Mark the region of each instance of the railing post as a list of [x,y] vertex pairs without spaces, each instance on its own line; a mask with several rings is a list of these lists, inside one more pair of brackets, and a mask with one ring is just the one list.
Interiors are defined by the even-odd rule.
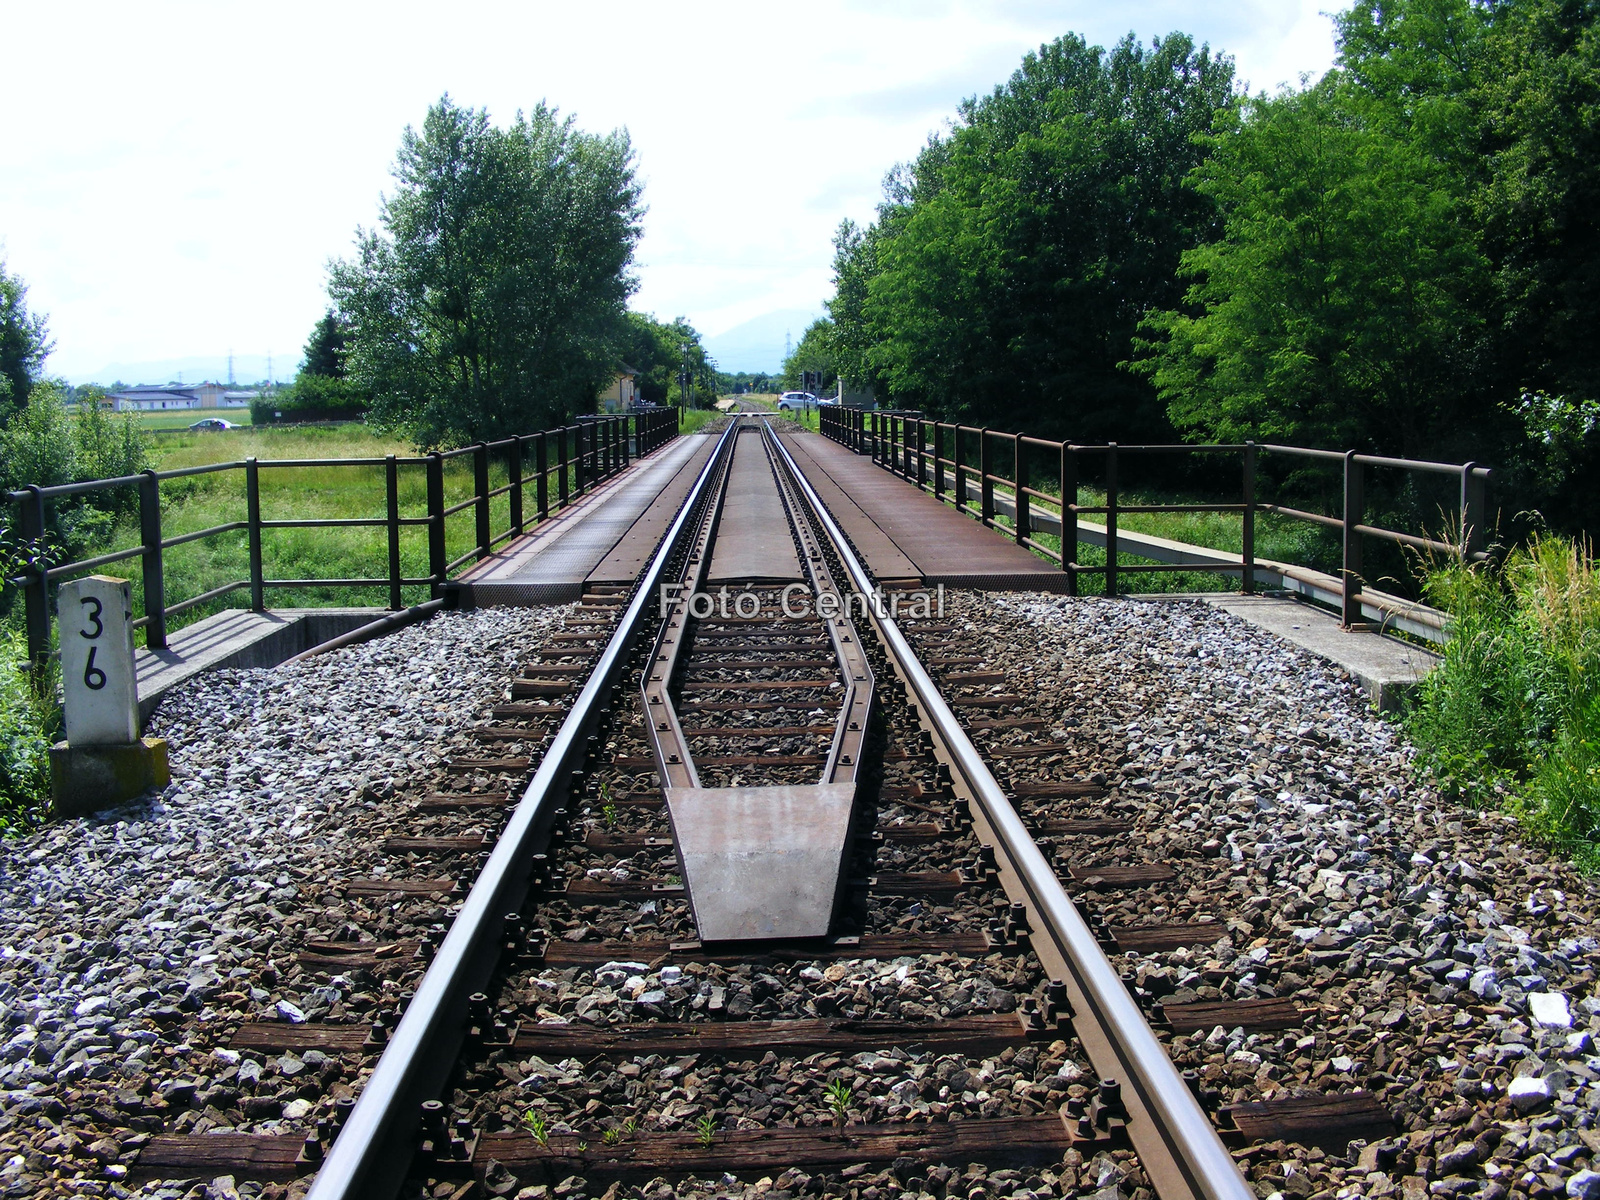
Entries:
[[1344,455],[1344,507],[1342,528],[1343,540],[1343,589],[1341,619],[1344,627],[1348,629],[1360,621],[1360,604],[1362,561],[1362,545],[1357,528],[1364,515],[1364,499],[1362,469],[1353,449]]
[[1461,467],[1460,536],[1463,563],[1469,565],[1483,552],[1486,544],[1486,499],[1484,481],[1477,477],[1478,466],[1477,462],[1468,462]]
[[536,435],[535,443],[536,465],[536,507],[537,519],[542,522],[547,519],[549,510],[548,467],[548,438],[546,432],[542,431]]
[[875,465],[880,462],[880,428],[883,417],[881,413],[874,411],[872,415],[871,430],[871,444],[872,459]]
[[43,671],[49,663],[51,640],[47,574],[49,562],[44,543],[46,521],[45,504],[41,488],[37,485],[27,485],[28,498],[20,503],[19,534],[28,548],[27,582],[25,586],[25,616],[29,657],[33,671]]
[[1107,598],[1117,596],[1118,578],[1117,514],[1118,482],[1117,442],[1109,442],[1107,450],[1106,473],[1106,506],[1108,510],[1106,517],[1106,593]]
[[476,528],[476,547],[479,561],[488,556],[492,539],[489,487],[489,456],[487,443],[481,441],[475,445],[473,452],[474,485]]
[[145,614],[148,618],[146,629],[147,646],[152,649],[167,648],[167,638],[159,479],[154,469],[143,470],[139,487],[144,599]]
[[962,428],[958,421],[952,425],[952,449],[953,483],[956,511],[963,513],[971,512],[967,502],[962,457]]
[[558,508],[564,508],[568,505],[570,497],[568,476],[569,470],[568,435],[568,427],[563,426],[558,429],[558,460],[559,474],[558,489]]
[[522,451],[523,435],[516,435],[511,440],[511,445],[507,458],[509,493],[510,525],[515,534],[520,535],[524,532],[523,493],[523,458]]
[[442,593],[447,563],[444,508],[443,461],[438,451],[427,455],[426,480],[428,522],[430,598],[438,598]]
[[261,510],[258,460],[252,456],[245,459],[249,564],[252,611],[259,612],[264,611],[264,576],[262,550]]
[[386,513],[389,589],[389,609],[398,610],[403,607],[401,557],[398,465],[395,454],[385,456]]
[[1031,533],[1029,498],[1026,492],[1026,455],[1022,434],[1019,430],[1014,437],[1013,473],[1015,502],[1015,541],[1020,546],[1024,545]]
[[1255,590],[1255,499],[1257,476],[1257,447],[1253,441],[1246,441],[1243,455],[1242,522],[1242,559],[1241,590],[1243,594],[1253,594]]
[[932,456],[933,490],[935,498],[943,500],[944,486],[942,462],[942,424],[936,420],[932,423],[931,430],[933,451]]
[[1078,524],[1077,501],[1079,464],[1077,450],[1064,440],[1061,444],[1059,474],[1062,531],[1061,538],[1062,570],[1067,573],[1068,596],[1077,596],[1079,592],[1077,567],[1078,539]]
[[980,508],[980,519],[983,526],[991,526],[995,515],[993,482],[991,478],[992,464],[989,440],[989,429],[980,426],[979,434]]
[[637,424],[637,419],[624,416],[619,419],[618,429],[621,467],[625,469],[630,464],[630,446],[631,426]]
[[919,417],[916,422],[917,444],[917,478],[919,490],[925,490],[927,486],[927,453],[926,444],[927,422]]

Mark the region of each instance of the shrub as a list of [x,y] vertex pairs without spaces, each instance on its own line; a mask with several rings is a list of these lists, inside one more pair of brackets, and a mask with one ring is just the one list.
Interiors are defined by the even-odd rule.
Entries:
[[292,422],[347,420],[362,420],[366,414],[370,399],[369,394],[353,381],[343,378],[308,374],[302,371],[289,386],[260,396],[252,402],[252,423],[259,426],[277,421]]

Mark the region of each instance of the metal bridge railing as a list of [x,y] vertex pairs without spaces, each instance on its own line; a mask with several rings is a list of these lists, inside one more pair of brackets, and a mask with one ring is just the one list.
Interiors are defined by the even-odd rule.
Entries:
[[[554,429],[418,456],[235,461],[48,487],[33,485],[7,495],[16,512],[14,536],[28,554],[23,573],[5,581],[23,590],[30,662],[43,663],[52,652],[52,585],[119,562],[140,560],[144,611],[132,622],[152,649],[166,648],[169,618],[247,588],[252,611],[264,610],[266,591],[329,587],[386,589],[389,609],[401,609],[403,586],[427,586],[435,598],[456,569],[479,560],[625,468],[633,458],[650,452],[677,435],[679,409],[601,416]],[[266,578],[263,563],[263,534],[274,530],[378,527],[387,530],[387,560],[384,574],[358,578]],[[384,516],[352,518],[269,519],[262,515],[261,474],[328,467],[382,469]],[[138,488],[139,545],[82,559],[56,558],[48,547],[49,507],[55,501],[125,487]],[[187,477],[237,472],[243,475],[246,518],[168,537],[163,535],[162,483]],[[164,554],[175,547],[244,531],[248,540],[248,576],[175,601],[167,594]],[[401,531],[412,526],[427,529],[428,574],[406,577],[401,569]],[[445,504],[445,462],[471,459],[472,493],[459,503]],[[473,545],[463,554],[447,560],[446,521],[469,510],[473,515]],[[400,504],[400,474],[415,469],[424,473],[425,512],[404,512]],[[490,458],[498,456],[507,463],[507,483],[490,488]],[[494,531],[492,500],[508,496],[506,529]]]

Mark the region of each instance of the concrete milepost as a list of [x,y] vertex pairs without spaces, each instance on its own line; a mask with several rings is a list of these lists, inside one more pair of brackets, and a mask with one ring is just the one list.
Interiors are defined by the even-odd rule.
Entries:
[[57,596],[66,739],[50,749],[53,816],[75,815],[124,802],[170,781],[165,740],[141,738],[134,658],[131,592],[129,581],[95,574],[62,585]]

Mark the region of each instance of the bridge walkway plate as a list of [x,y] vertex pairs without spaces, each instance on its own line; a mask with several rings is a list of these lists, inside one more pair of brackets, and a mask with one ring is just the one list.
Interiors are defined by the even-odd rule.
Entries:
[[1057,567],[1017,545],[1009,535],[984,526],[853,451],[817,434],[786,430],[787,442],[808,479],[880,581],[905,581],[986,590],[1066,591],[1066,575]]
[[634,578],[672,519],[716,439],[692,434],[676,439],[553,516],[476,565],[461,580],[463,606],[559,604],[578,600],[589,582],[621,582]]

